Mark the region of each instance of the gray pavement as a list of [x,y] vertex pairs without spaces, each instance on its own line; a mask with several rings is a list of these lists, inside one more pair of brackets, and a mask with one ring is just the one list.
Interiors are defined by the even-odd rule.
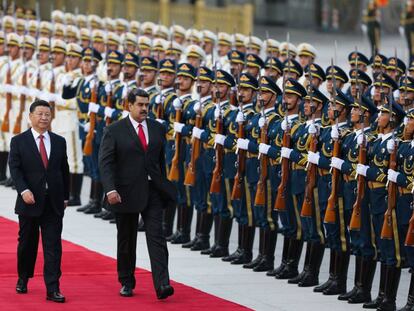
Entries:
[[[281,311],[290,310],[316,310],[321,311],[362,310],[361,305],[351,305],[337,300],[336,296],[325,296],[311,292],[313,288],[299,288],[294,285],[289,285],[284,281],[267,277],[262,273],[255,273],[237,266],[233,266],[218,259],[212,259],[182,248],[176,245],[168,245],[170,256],[170,270],[172,279],[203,291],[257,310]],[[68,208],[65,215],[64,222],[63,238],[113,258],[116,258],[116,226],[109,223],[75,211],[75,208]],[[18,220],[13,211],[15,199],[15,191],[0,186],[0,215],[13,220]],[[146,248],[144,233],[139,233],[138,239],[137,260],[137,266],[150,270],[149,260]],[[398,297],[398,306],[405,305],[409,283],[409,273],[405,270],[402,275]],[[320,276],[321,283],[327,279],[328,273],[329,251],[326,251]],[[233,226],[233,231],[231,237],[231,250],[236,249],[237,239],[237,226]],[[279,264],[282,250],[282,238],[279,237],[276,252],[276,264]],[[82,200],[86,203],[90,181],[87,178],[83,186]],[[352,259],[349,271],[348,287],[352,288],[354,267]],[[379,273],[377,268],[377,273],[373,287],[373,297],[377,294]],[[258,235],[257,233],[254,251],[257,255]],[[63,279],[66,274],[63,270]]]

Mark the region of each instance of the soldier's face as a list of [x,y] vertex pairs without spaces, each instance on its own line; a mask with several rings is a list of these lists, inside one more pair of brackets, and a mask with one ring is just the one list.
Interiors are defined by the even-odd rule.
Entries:
[[96,49],[99,53],[103,53],[105,50],[105,44],[102,42],[98,42],[94,41],[93,44],[92,43],[94,49]]
[[304,112],[305,116],[309,117],[312,116],[312,107],[313,105],[317,105],[315,101],[313,101],[312,105],[310,101],[310,100],[305,100],[304,107]]
[[111,79],[115,79],[118,78],[121,71],[121,66],[120,64],[108,63],[107,66],[107,74]]
[[34,52],[34,49],[26,48],[27,49],[23,49],[23,55],[26,61],[31,60],[33,56]]
[[137,67],[129,65],[124,65],[122,71],[123,69],[124,77],[124,78],[129,80],[134,79],[137,71]]
[[93,71],[92,62],[89,60],[83,60],[82,63],[81,68],[82,66],[82,70],[85,75],[88,75],[92,73]]
[[211,91],[212,87],[211,89],[212,84],[211,82],[203,80],[199,80],[197,84],[198,86],[198,90],[199,92],[201,97],[204,97],[210,95]]
[[296,109],[298,104],[299,104],[299,98],[297,95],[289,93],[286,93],[284,96],[284,101],[287,105],[288,110],[292,110]]
[[203,44],[203,48],[206,53],[207,54],[211,54],[213,50],[214,45],[212,44],[214,43],[210,42],[204,41]]
[[296,80],[298,79],[298,75],[295,73],[291,71],[289,72],[290,71],[285,71],[284,74],[286,77],[286,79],[292,78],[292,79]]
[[159,76],[161,83],[161,87],[164,88],[172,87],[174,83],[175,79],[175,75],[174,73],[166,72],[161,72],[159,75]]
[[0,47],[0,56],[4,55],[5,49],[5,48],[4,44],[1,44]]
[[[381,87],[379,86],[375,86],[374,91],[374,95],[373,97],[374,101],[378,101],[377,102],[381,101]],[[382,88],[385,95],[388,95],[389,91],[389,88],[384,86]]]
[[302,56],[299,56],[299,62],[302,68],[305,68],[308,64],[309,66],[310,62],[314,59],[310,56],[304,55],[300,55]]
[[189,62],[193,67],[198,68],[200,65],[201,61],[202,60],[196,57],[187,57],[188,64]]
[[107,50],[113,51],[118,50],[118,45],[116,44],[108,44],[107,46]]
[[250,73],[253,77],[257,77],[258,74],[260,69],[258,67],[248,66],[246,68],[246,72]]
[[179,90],[182,91],[188,91],[192,88],[194,81],[194,80],[189,77],[183,76],[179,76],[178,75],[177,80],[179,86]]
[[87,48],[90,44],[90,40],[81,40],[81,44],[82,48]]
[[180,44],[183,44],[185,38],[183,36],[179,35],[174,35],[174,41]]
[[19,52],[20,48],[17,46],[13,45],[9,45],[8,47],[9,51],[9,54],[12,59],[14,59],[18,57],[19,56]]
[[382,129],[386,128],[389,124],[390,118],[390,114],[387,112],[385,112],[381,111],[378,116],[378,126]]
[[141,71],[142,77],[144,84],[149,85],[154,83],[156,75],[156,71],[154,70],[143,70]]
[[231,47],[226,45],[220,44],[218,46],[218,52],[219,56],[223,56],[228,55],[226,54],[230,51]]
[[73,56],[71,55],[66,58],[66,62],[69,70],[73,70],[77,68],[78,68],[79,64],[80,64],[81,58],[79,57]]
[[407,120],[407,124],[406,124],[404,129],[405,133],[406,134],[411,138],[414,133],[414,118],[408,118]]
[[338,112],[338,117],[344,109],[342,105],[336,104],[336,110],[335,107],[330,101],[328,108],[328,116],[331,121],[334,121],[335,119],[335,110],[339,111]]
[[230,65],[230,69],[231,73],[234,77],[239,75],[242,71],[243,66],[244,65],[240,64],[234,62],[231,62]]
[[59,66],[63,64],[65,59],[65,54],[63,53],[58,52],[54,52],[52,55],[53,59],[53,66],[55,67]]
[[239,90],[239,97],[243,104],[244,103],[249,103],[252,101],[255,91],[254,93],[253,89],[244,87],[240,87]]
[[386,70],[386,72],[393,80],[397,80],[398,72],[397,70]]
[[[332,93],[332,89],[333,83],[331,78],[327,79],[327,85],[326,83],[327,91],[330,93]],[[343,83],[337,79],[336,80],[336,88],[338,89],[342,89]]]
[[398,102],[403,106],[408,106],[412,105],[414,98],[414,92],[408,92],[400,91],[400,97],[399,95]]
[[39,51],[38,55],[38,59],[40,64],[44,64],[48,62],[49,60],[49,52],[47,51]]
[[133,53],[135,52],[136,46],[132,44],[127,44],[126,47],[126,49],[128,53]]
[[351,110],[351,121],[354,125],[355,127],[358,124],[359,120],[360,113],[360,109],[355,107],[354,106]]
[[267,68],[265,71],[265,75],[272,78],[272,80],[276,81],[279,77],[280,75],[278,71],[273,68]]
[[218,90],[220,94],[220,100],[224,100],[227,99],[230,88],[227,84],[222,83],[218,83],[217,86]]
[[149,57],[151,54],[151,50],[149,49],[141,49],[140,52],[140,56],[143,57]]
[[264,102],[265,106],[265,108],[267,108],[274,105],[274,104],[276,100],[276,95],[269,91],[262,91],[261,94],[261,96]]
[[240,45],[236,47],[236,50],[245,54],[246,54],[246,50],[247,50],[245,46],[244,45]]

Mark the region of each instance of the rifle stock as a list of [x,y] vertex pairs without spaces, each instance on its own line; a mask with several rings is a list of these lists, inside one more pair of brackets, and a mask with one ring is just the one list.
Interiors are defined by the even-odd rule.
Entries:
[[[358,175],[357,180],[357,196],[353,206],[353,209],[350,222],[350,230],[359,231],[361,227],[361,208],[363,199],[365,195],[365,188],[366,186],[365,177],[361,175]],[[366,152],[367,152],[365,144],[359,146],[358,164],[366,164]]]
[[[266,155],[262,154],[260,156],[260,177],[257,186],[257,190],[256,192],[254,204],[258,206],[265,206],[266,204],[266,182],[268,175],[268,158]],[[268,143],[267,130],[268,128],[267,121],[261,129],[261,133],[260,142],[266,144]]]
[[[324,222],[327,223],[332,223],[332,224],[336,222],[336,204],[338,196],[338,189],[340,176],[340,172],[337,168],[333,168],[332,171],[332,182],[331,180],[332,188],[331,193],[328,199],[326,213],[325,212]],[[340,155],[340,146],[339,139],[337,139],[334,143],[333,153],[333,157],[339,157]]]
[[[175,135],[175,150],[174,155],[172,161],[170,172],[168,178],[171,181],[179,181],[180,176],[179,167],[180,158],[181,140],[181,133],[176,132]],[[175,122],[180,122],[181,120],[181,116],[182,112],[181,108],[176,108]]]
[[[26,95],[24,94],[20,94],[20,96],[19,101],[20,99],[19,113],[16,118],[16,120],[13,131],[13,134],[17,135],[17,134],[21,133],[21,128],[24,110],[25,110],[26,99]],[[27,86],[27,72],[25,68],[24,71],[22,79],[22,86],[25,87]]]
[[[92,155],[93,147],[93,140],[95,135],[94,130],[95,132],[96,120],[96,114],[92,112],[91,111],[89,119],[90,127],[87,135],[85,141],[85,143],[83,151],[86,156],[88,156]],[[90,102],[92,102],[96,103],[97,99],[97,83],[98,85],[97,81],[93,88],[92,87],[91,94],[91,98]]]
[[[10,128],[10,122],[9,117],[11,109],[12,101],[12,94],[10,91],[6,93],[6,109],[3,120],[1,128],[2,133],[3,132],[9,132]],[[8,69],[6,76],[6,84],[11,85],[11,72],[10,63]]]
[[[276,199],[274,205],[274,210],[282,212],[286,210],[286,203],[287,189],[289,177],[290,169],[290,163],[288,158],[282,158],[281,163],[281,181],[278,187]],[[290,148],[291,134],[289,127],[284,133],[282,143],[283,147]]]
[[[221,184],[223,172],[223,157],[224,149],[222,145],[218,144],[216,144],[215,149],[215,167],[214,167],[212,179],[210,187],[210,193],[220,193],[221,191]],[[221,116],[219,116],[219,117],[216,121],[216,133],[218,134],[222,134],[223,130],[223,121]]]
[[[244,177],[245,171],[246,151],[241,149],[238,150],[237,159],[237,172],[234,181],[231,197],[232,200],[240,200],[242,197],[243,191]],[[245,137],[244,132],[244,122],[239,122],[238,127],[238,133],[237,137],[239,138],[243,138]]]
[[[304,217],[311,217],[313,213],[312,209],[314,197],[314,193],[313,192],[316,186],[317,165],[309,162],[308,164],[306,180],[306,184],[304,200],[302,205],[301,216]],[[316,152],[317,148],[317,139],[316,135],[312,135],[309,151]]]
[[[198,138],[194,137],[193,136],[192,141],[191,158],[189,163],[188,166],[187,171],[185,176],[184,185],[193,186],[195,185],[196,177],[196,162],[198,159],[200,155],[201,147],[201,142]],[[198,111],[196,116],[195,127],[200,128],[202,127],[202,118],[201,111]]]

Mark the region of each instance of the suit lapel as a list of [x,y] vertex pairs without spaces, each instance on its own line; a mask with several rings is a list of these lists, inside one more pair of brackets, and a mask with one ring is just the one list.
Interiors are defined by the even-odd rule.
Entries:
[[55,138],[49,130],[50,144],[51,144],[50,149],[50,153],[48,161],[48,169],[50,166],[52,161],[55,157],[56,149],[56,142]]
[[35,140],[32,133],[31,129],[28,129],[26,132],[26,139],[28,143],[28,146],[32,149],[32,153],[33,153],[41,166],[44,167],[43,162],[41,158],[40,153]]
[[155,141],[157,136],[155,135],[156,127],[155,129],[154,124],[151,119],[147,119],[148,135],[148,139],[147,137],[148,143],[148,151],[149,151],[156,145]]
[[128,117],[126,117],[125,120],[125,122],[132,138],[137,145],[140,150],[140,151],[144,152],[143,147],[138,137],[137,133]]

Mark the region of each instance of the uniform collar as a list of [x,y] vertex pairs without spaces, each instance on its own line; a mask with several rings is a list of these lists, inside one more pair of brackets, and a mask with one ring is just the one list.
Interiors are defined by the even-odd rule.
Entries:
[[171,88],[168,88],[161,90],[161,94],[165,94],[173,90],[173,87],[169,87]]
[[391,131],[390,133],[384,134],[381,136],[381,142],[383,142],[392,136],[393,133]]
[[[306,126],[308,126],[312,124],[313,120],[307,120],[306,122]],[[319,118],[315,118],[314,121],[316,125],[317,122],[318,124],[321,119]]]
[[204,103],[212,98],[211,95],[207,95],[209,96],[205,96],[201,98],[200,97],[200,102],[203,103]]

